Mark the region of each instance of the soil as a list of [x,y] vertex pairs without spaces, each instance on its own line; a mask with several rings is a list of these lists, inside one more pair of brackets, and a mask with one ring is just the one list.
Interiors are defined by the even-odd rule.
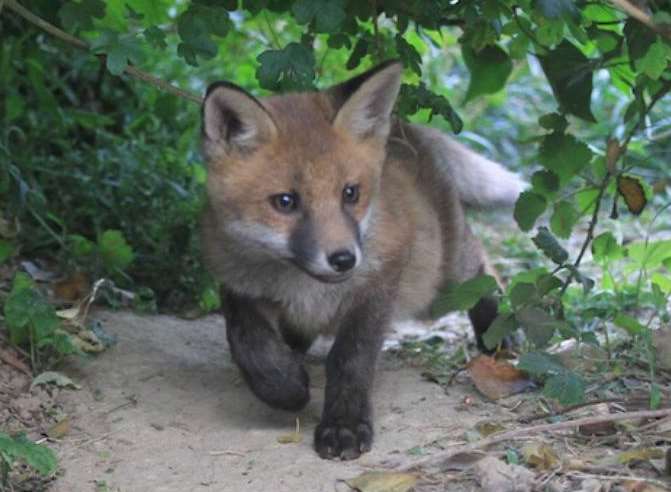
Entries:
[[[469,384],[457,384],[447,391],[423,379],[420,370],[404,366],[394,357],[386,354],[381,362],[374,395],[377,434],[373,451],[352,462],[321,460],[312,449],[312,433],[319,419],[323,397],[324,375],[319,353],[309,366],[313,399],[305,410],[297,414],[272,410],[254,397],[243,383],[226,348],[223,318],[213,316],[190,322],[167,316],[142,316],[126,312],[101,312],[95,314],[108,332],[118,337],[118,344],[94,358],[74,361],[63,371],[83,387],[79,391],[61,391],[57,402],[70,419],[70,431],[56,444],[62,474],[50,489],[55,492],[118,491],[319,491],[350,490],[341,481],[370,470],[405,464],[419,453],[425,453],[463,441],[464,432],[480,420],[507,417],[505,408],[483,401]],[[300,422],[301,442],[281,444],[282,437],[295,431],[296,419]],[[467,489],[456,483],[448,490],[471,490],[472,483]]]

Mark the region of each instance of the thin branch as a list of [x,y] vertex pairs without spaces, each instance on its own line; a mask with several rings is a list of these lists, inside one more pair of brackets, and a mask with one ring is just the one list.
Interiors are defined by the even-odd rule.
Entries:
[[[30,23],[35,25],[55,37],[81,50],[90,51],[89,45],[84,41],[65,32],[29,11],[21,5],[15,0],[2,0],[6,7],[20,16]],[[124,71],[129,75],[133,77],[148,83],[159,89],[177,96],[201,104],[202,98],[198,95],[189,91],[181,89],[164,80],[158,78],[131,65],[127,65]],[[106,55],[95,55],[105,59]]]
[[667,28],[657,25],[649,14],[638,7],[628,0],[610,0],[613,4],[629,16],[637,20],[648,27],[655,32],[671,40],[671,31]]
[[463,453],[473,452],[492,445],[526,436],[548,432],[553,432],[578,428],[582,426],[629,420],[660,418],[671,416],[671,408],[657,410],[626,412],[603,416],[582,418],[558,423],[546,424],[517,429],[495,435],[457,448],[444,453],[438,453],[415,462],[403,468],[402,471],[410,471],[422,467],[432,467],[439,466],[453,457]]

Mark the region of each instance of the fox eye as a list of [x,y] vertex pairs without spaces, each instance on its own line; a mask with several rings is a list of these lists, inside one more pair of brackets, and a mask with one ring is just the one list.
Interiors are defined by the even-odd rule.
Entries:
[[292,212],[297,209],[299,200],[298,194],[294,193],[280,193],[270,197],[271,202],[274,208],[278,211],[284,213],[288,213]]
[[344,203],[353,204],[357,203],[359,198],[359,185],[347,185],[343,190],[342,194]]

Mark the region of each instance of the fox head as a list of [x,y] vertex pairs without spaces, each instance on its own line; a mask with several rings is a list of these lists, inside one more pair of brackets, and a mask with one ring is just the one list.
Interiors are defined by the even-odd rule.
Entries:
[[226,82],[214,83],[208,88],[202,109],[203,151],[208,163],[208,197],[219,227],[240,246],[256,254],[290,263],[323,282],[346,281],[364,260],[366,234],[373,220],[385,157],[385,148],[391,125],[391,113],[399,90],[402,67],[399,62],[388,62],[359,76],[321,92],[299,93],[257,99],[239,87]]

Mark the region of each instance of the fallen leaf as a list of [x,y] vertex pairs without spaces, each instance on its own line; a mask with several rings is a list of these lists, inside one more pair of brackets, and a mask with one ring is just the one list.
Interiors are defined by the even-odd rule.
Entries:
[[491,455],[479,461],[474,467],[474,474],[480,483],[482,492],[531,492],[534,478],[534,474],[523,466],[507,464]]
[[505,430],[504,426],[498,423],[487,421],[482,421],[475,424],[475,428],[479,433],[482,437],[486,437],[495,433]]
[[60,310],[56,311],[56,315],[61,318],[67,320],[72,320],[76,318],[79,314],[80,310],[79,306],[75,307],[74,307],[67,309]]
[[31,385],[31,389],[36,386],[39,385],[53,384],[59,387],[64,388],[81,389],[81,386],[75,383],[68,377],[58,372],[52,371],[46,371],[37,376],[33,381]]
[[406,473],[384,472],[367,472],[352,479],[346,481],[347,485],[354,490],[361,492],[408,492],[416,485],[417,479],[415,475]]
[[64,301],[75,302],[85,297],[88,293],[91,287],[88,277],[83,273],[77,272],[65,279],[54,283],[53,287],[55,296]]
[[21,360],[18,357],[14,352],[10,350],[0,349],[0,360],[8,364],[27,375],[32,377],[32,374],[29,367]]
[[474,384],[479,391],[490,399],[495,400],[509,396],[526,390],[534,386],[534,383],[522,372],[506,361],[500,361],[485,355],[481,355],[471,361],[467,366]]
[[629,464],[636,461],[648,461],[654,459],[660,459],[664,458],[664,451],[660,448],[649,447],[647,448],[639,448],[623,452],[618,455],[618,462],[622,464]]
[[70,424],[69,417],[65,417],[46,431],[47,436],[53,439],[59,439],[63,438],[67,434],[68,434],[70,430]]
[[543,470],[547,470],[555,468],[559,462],[559,458],[553,448],[549,444],[542,442],[532,442],[523,447],[521,451],[526,463],[533,467]]
[[294,432],[291,433],[282,435],[281,435],[277,437],[277,442],[281,444],[299,443],[302,442],[302,435],[298,433]]

